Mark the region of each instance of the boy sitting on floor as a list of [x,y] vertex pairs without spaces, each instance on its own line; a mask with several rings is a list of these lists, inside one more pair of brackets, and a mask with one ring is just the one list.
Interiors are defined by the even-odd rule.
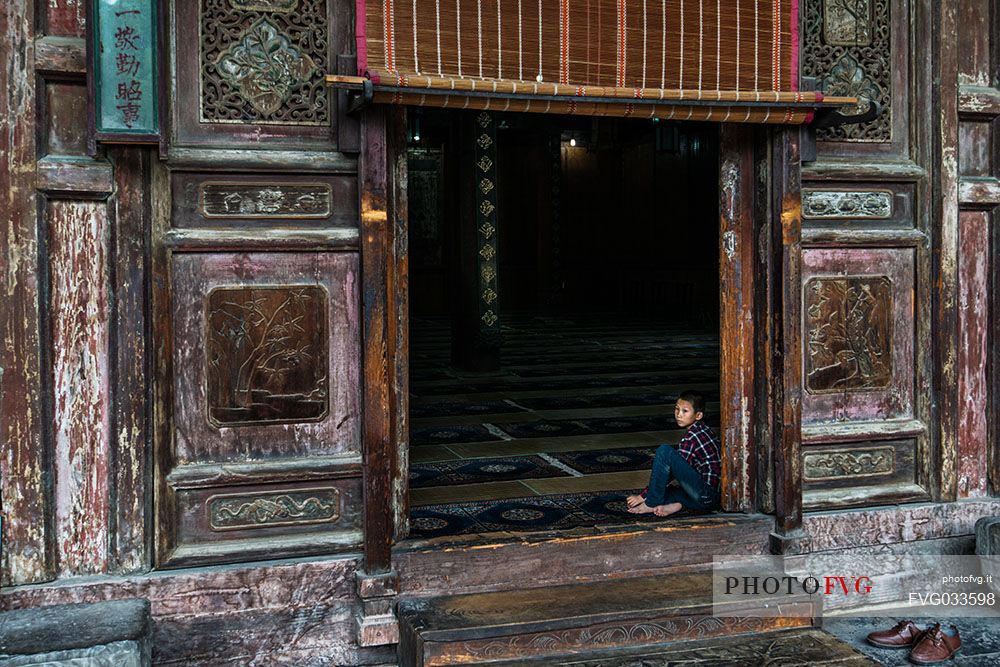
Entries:
[[[642,494],[629,496],[627,500],[629,512],[639,514],[653,513],[664,518],[683,509],[710,510],[718,506],[721,464],[721,450],[719,437],[703,422],[705,399],[701,393],[694,391],[684,391],[677,400],[675,407],[675,419],[679,427],[688,429],[676,449],[666,444],[660,446],[656,452],[647,489]],[[667,488],[674,481],[677,486]]]

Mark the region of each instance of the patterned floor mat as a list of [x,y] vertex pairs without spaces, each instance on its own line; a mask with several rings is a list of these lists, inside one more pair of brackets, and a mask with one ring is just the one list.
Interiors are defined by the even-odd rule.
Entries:
[[482,483],[526,479],[534,479],[571,476],[568,472],[552,465],[539,456],[524,456],[450,461],[412,465],[410,469],[410,488],[421,488],[437,486]]
[[526,408],[517,406],[502,400],[485,400],[481,401],[445,401],[420,404],[411,404],[410,413],[412,419],[451,416],[462,416],[480,414],[498,414],[526,412]]
[[650,469],[657,448],[649,447],[647,448],[628,448],[605,450],[552,453],[550,456],[571,468],[583,474],[592,474]]
[[412,428],[410,434],[410,446],[475,442],[498,441],[505,439],[496,435],[480,425],[456,425],[458,426],[418,427]]
[[668,521],[676,517],[691,516],[692,512],[683,511],[664,519],[653,515],[634,515],[627,512],[624,497],[639,490],[623,490],[612,492],[556,495],[423,506],[412,509],[410,537],[421,538],[503,531],[514,532],[529,532],[600,525]]

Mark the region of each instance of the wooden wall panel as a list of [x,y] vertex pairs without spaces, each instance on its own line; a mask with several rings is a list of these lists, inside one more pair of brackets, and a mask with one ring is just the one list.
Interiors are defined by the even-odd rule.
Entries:
[[960,302],[958,317],[959,343],[959,420],[957,469],[959,498],[986,496],[987,484],[988,402],[987,365],[988,316],[989,312],[990,216],[983,211],[963,211],[960,216],[960,228],[962,267],[959,278]]
[[20,609],[48,604],[63,604],[138,597],[150,599],[153,622],[153,662],[157,665],[183,666],[240,667],[251,665],[310,667],[395,664],[395,648],[360,649],[352,632],[353,617],[358,605],[354,595],[354,574],[360,563],[354,558],[253,566],[241,566],[130,577],[109,577],[64,583],[58,586],[22,588],[5,592],[0,601],[4,609]]
[[110,568],[115,572],[133,572],[148,568],[150,560],[148,545],[152,526],[150,473],[151,431],[149,427],[150,345],[148,279],[149,164],[153,154],[151,149],[138,150],[121,147],[108,152],[114,167],[116,193],[111,201],[113,224],[110,246],[110,288],[114,295],[112,303],[111,358],[111,476],[109,483],[111,502]]
[[45,0],[45,34],[63,37],[83,37],[85,30],[85,17],[87,3],[92,0]]
[[107,240],[109,223],[106,204],[89,202],[66,202],[56,200],[49,205],[48,214],[51,286],[49,308],[51,323],[53,389],[55,522],[59,573],[64,574],[93,574],[107,571],[109,528],[109,499],[108,492],[110,439],[109,416],[109,313]]
[[958,498],[984,496],[991,485],[996,486],[998,398],[998,347],[996,337],[1000,300],[996,294],[996,267],[998,243],[997,212],[1000,201],[1000,173],[996,158],[1000,143],[998,128],[1000,113],[999,64],[1000,60],[1000,5],[994,0],[962,0],[957,3],[958,135],[958,279],[959,301],[957,320],[959,350],[958,354],[956,492]]
[[[853,5],[862,12],[835,12],[828,0],[805,0],[804,68],[825,92],[850,89],[852,94],[881,101],[884,114],[873,122],[818,132],[818,160],[803,167],[804,264],[803,304],[804,400],[803,413],[804,465],[824,459],[821,453],[843,453],[852,470],[892,448],[894,470],[873,476],[845,474],[837,483],[825,479],[807,481],[805,506],[814,509],[927,498],[940,476],[948,478],[947,460],[942,467],[933,460],[936,440],[948,430],[935,422],[940,413],[935,414],[935,366],[943,349],[934,337],[951,315],[954,272],[936,270],[934,247],[946,248],[952,228],[946,219],[939,232],[932,228],[934,198],[934,170],[942,161],[932,155],[934,122],[931,96],[935,62],[925,50],[926,40],[933,32],[939,2],[896,0],[869,0]],[[863,328],[861,320],[846,326],[847,339],[866,340],[861,350],[843,349],[815,325],[831,315],[825,288],[847,288],[844,304],[870,311]],[[859,373],[853,377],[836,374],[853,363]],[[880,360],[879,345],[891,346],[890,358]],[[933,289],[938,289],[937,313],[931,310]],[[809,287],[822,289],[810,301]],[[952,138],[943,144],[945,151],[955,146]],[[883,275],[882,283],[867,278]],[[844,33],[857,39],[842,40]]]
[[4,306],[0,310],[0,368],[4,369],[0,377],[0,442],[4,443],[0,466],[0,490],[4,517],[1,583],[5,585],[47,580],[52,574],[47,465],[42,407],[43,383],[38,292],[39,248],[34,166],[35,158],[36,103],[34,61],[34,2],[8,2],[0,4],[0,61],[6,64],[0,71],[0,292]]

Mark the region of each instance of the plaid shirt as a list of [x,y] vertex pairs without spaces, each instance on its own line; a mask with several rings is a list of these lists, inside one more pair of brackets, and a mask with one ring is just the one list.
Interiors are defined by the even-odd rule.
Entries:
[[718,490],[720,484],[721,462],[720,440],[711,429],[704,422],[699,420],[690,426],[679,443],[677,451],[702,477],[706,483]]

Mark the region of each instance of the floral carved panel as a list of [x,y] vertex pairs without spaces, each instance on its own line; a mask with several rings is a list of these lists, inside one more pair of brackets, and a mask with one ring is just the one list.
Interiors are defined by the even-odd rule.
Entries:
[[329,95],[323,80],[324,73],[329,69],[328,54],[329,46],[327,0],[200,0],[200,55],[201,122],[300,125],[330,125]]
[[328,410],[327,343],[327,300],[323,290],[315,286],[265,288],[258,287],[214,289],[207,297],[208,383],[208,406],[210,422],[218,426],[232,426],[242,424],[319,420]]
[[270,183],[207,182],[201,186],[200,206],[202,214],[210,218],[264,218],[273,219],[296,218],[327,218],[332,212],[332,189],[326,184]]
[[865,114],[872,100],[882,106],[882,113],[870,122],[818,130],[818,138],[823,140],[861,142],[888,142],[892,140],[892,44],[890,22],[890,0],[805,0],[802,74],[817,79],[819,88],[827,95],[859,97],[860,102],[854,109],[844,112],[853,115]]
[[806,388],[810,393],[860,391],[888,387],[892,374],[892,304],[891,281],[886,277],[844,277],[840,278],[814,278],[806,284],[806,319],[807,325]]

